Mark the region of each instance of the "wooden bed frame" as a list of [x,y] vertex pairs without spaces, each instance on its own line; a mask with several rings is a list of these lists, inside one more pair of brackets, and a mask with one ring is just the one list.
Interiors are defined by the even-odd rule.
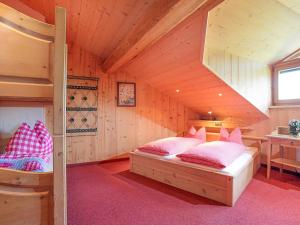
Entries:
[[17,224],[25,224],[24,221],[28,224],[40,224],[44,225],[53,224],[53,172],[46,173],[26,172],[1,168],[0,171],[0,224],[14,225]]
[[41,22],[21,13],[13,9],[0,2],[0,33],[1,37],[0,46],[0,106],[37,106],[44,107],[46,104],[53,113],[53,118],[50,118],[47,124],[52,132],[54,148],[53,155],[53,172],[44,173],[36,172],[27,172],[0,168],[0,224],[11,225],[62,225],[66,224],[66,180],[65,176],[66,164],[65,158],[66,152],[65,126],[66,66],[66,13],[64,9],[57,6],[55,16],[55,26]]
[[[158,159],[141,155],[134,152],[130,153],[130,171],[137,174],[150,178],[186,191],[211,199],[229,206],[233,206],[246,187],[258,170],[260,166],[260,153],[262,141],[261,138],[245,136],[242,138],[247,142],[251,141],[250,145],[258,148],[257,153],[253,156],[253,160],[243,167],[240,172],[234,175],[227,175],[221,172],[197,167],[190,164],[184,164],[186,165],[179,164],[173,161]],[[219,134],[208,133],[210,141],[214,140]]]

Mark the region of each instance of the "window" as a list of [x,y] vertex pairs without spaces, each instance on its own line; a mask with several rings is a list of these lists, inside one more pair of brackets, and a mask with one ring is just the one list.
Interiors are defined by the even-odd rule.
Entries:
[[278,100],[283,100],[300,99],[300,90],[299,92],[300,84],[300,68],[296,68],[296,69],[285,70],[279,71],[278,78]]
[[293,63],[294,64],[289,64],[278,66],[275,65],[274,69],[273,84],[273,101],[274,105],[282,105],[287,104],[291,105],[296,104],[300,104],[300,63],[295,64]]

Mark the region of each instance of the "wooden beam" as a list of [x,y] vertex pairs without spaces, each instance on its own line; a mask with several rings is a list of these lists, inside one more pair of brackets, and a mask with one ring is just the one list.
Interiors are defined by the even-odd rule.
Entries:
[[133,30],[130,32],[128,34],[119,45],[105,61],[103,64],[103,70],[110,73],[114,72],[135,57],[147,47],[154,44],[158,40],[164,36],[186,18],[202,6],[207,0],[172,0],[164,1],[156,0],[149,9],[148,13],[143,16]]
[[53,104],[54,118],[53,136],[54,150],[54,216],[54,225],[67,225],[66,204],[67,204],[66,197],[66,121],[66,95],[67,59],[66,55],[67,51],[66,44],[66,10],[57,6],[56,10],[55,19],[56,32],[54,46],[54,68],[53,72],[54,90]]

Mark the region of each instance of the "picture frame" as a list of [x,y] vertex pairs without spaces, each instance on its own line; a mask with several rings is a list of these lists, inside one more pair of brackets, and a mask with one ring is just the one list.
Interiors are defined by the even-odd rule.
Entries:
[[136,83],[130,82],[117,82],[117,106],[120,107],[136,107]]

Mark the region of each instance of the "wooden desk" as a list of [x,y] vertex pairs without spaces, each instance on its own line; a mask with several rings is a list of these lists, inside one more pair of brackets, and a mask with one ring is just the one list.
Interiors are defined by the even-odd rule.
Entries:
[[267,178],[271,177],[270,176],[271,164],[273,162],[281,165],[280,172],[282,172],[282,166],[285,165],[293,168],[300,169],[300,163],[299,161],[287,159],[283,158],[282,153],[279,158],[272,159],[272,147],[275,143],[276,144],[280,146],[280,151],[282,152],[285,147],[292,148],[300,148],[300,137],[297,137],[289,135],[284,135],[274,133],[270,135],[266,135],[267,139],[268,139],[267,158]]

